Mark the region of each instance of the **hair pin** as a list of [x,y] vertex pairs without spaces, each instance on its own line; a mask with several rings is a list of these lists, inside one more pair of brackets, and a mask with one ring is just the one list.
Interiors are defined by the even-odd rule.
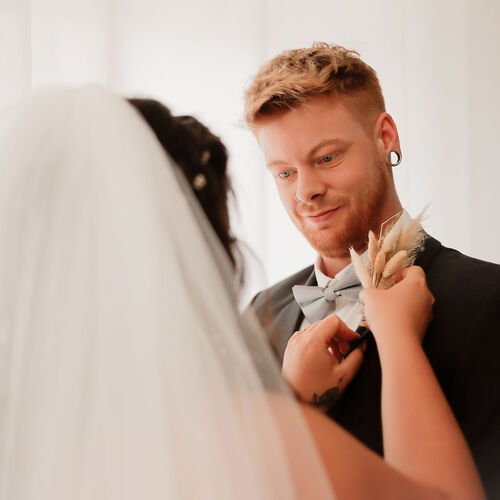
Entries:
[[197,191],[199,191],[203,189],[207,184],[207,180],[205,175],[201,173],[198,173],[194,178],[192,184],[193,188]]
[[207,148],[207,150],[204,150],[201,156],[201,162],[202,166],[206,166],[207,165],[210,158],[210,152]]

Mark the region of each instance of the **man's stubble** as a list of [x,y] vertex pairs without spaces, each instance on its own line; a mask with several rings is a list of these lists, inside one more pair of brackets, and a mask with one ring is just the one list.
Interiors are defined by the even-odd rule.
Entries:
[[[366,189],[357,193],[356,198],[349,198],[349,206],[345,207],[350,212],[339,222],[339,226],[329,227],[318,230],[313,230],[307,227],[302,223],[297,224],[299,229],[317,252],[322,256],[328,258],[345,258],[349,256],[349,248],[353,247],[356,251],[364,251],[367,245],[369,229],[378,232],[381,222],[381,208],[384,204],[389,191],[389,181],[384,161],[377,161],[371,170],[374,174]],[[315,210],[328,209],[342,203],[342,197],[324,198],[319,206],[315,206]]]

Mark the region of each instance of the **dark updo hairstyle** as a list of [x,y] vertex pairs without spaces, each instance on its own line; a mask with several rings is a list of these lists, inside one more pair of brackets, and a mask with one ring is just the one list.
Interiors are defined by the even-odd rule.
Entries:
[[214,136],[202,123],[190,116],[173,116],[168,108],[159,102],[151,99],[135,99],[127,99],[130,104],[136,108],[154,132],[163,147],[181,169],[190,185],[233,264],[235,264],[232,247],[235,240],[230,231],[228,207],[228,194],[230,190],[230,183],[227,173],[227,161],[228,157],[226,149],[218,137]]

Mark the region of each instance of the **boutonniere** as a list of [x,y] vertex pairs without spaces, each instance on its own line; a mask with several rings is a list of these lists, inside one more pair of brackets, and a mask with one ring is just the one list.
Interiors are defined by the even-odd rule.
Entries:
[[405,228],[394,220],[398,214],[382,224],[378,240],[371,230],[368,235],[367,263],[353,248],[350,248],[351,259],[355,270],[361,284],[365,288],[371,288],[386,289],[392,286],[398,271],[413,264],[417,255],[422,248],[425,237],[425,233],[422,228],[421,224],[426,208]]

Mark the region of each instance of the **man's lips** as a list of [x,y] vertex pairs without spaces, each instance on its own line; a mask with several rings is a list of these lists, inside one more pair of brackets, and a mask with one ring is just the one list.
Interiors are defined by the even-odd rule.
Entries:
[[336,211],[340,207],[335,207],[337,208],[326,210],[321,211],[314,213],[305,215],[305,218],[310,221],[314,223],[318,223],[323,222],[329,219]]

